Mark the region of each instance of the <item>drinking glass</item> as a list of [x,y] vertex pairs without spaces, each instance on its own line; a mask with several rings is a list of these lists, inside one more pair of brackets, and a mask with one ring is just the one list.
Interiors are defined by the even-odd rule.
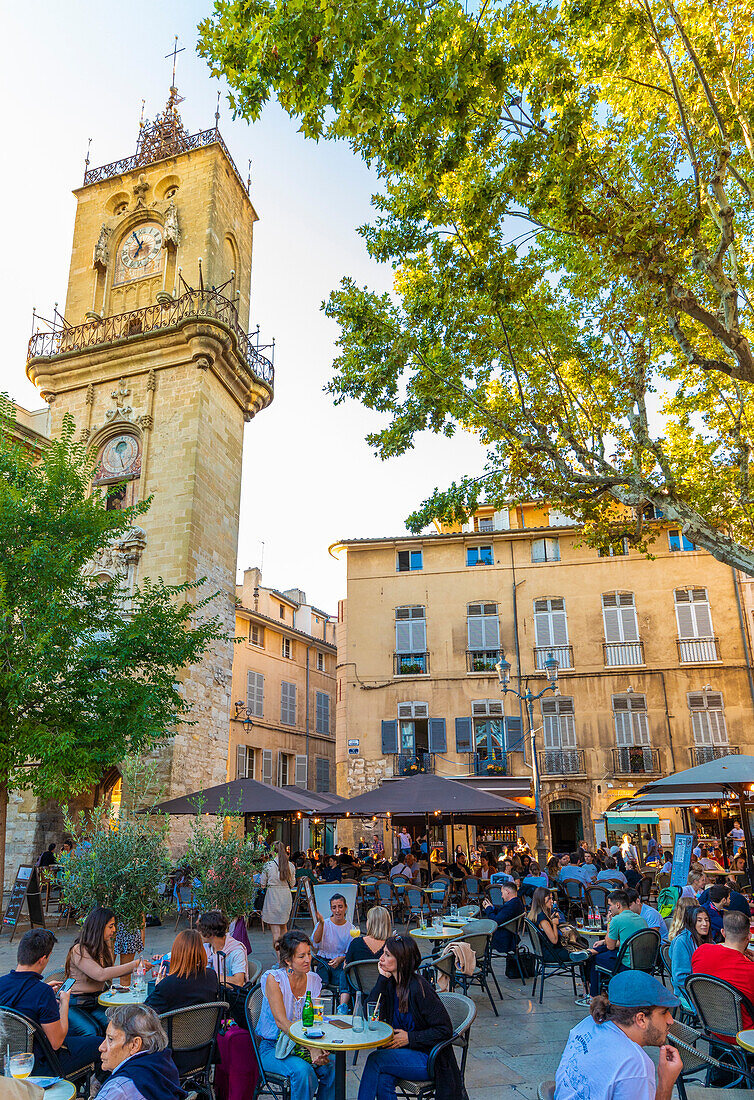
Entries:
[[354,1001],[352,1015],[352,1027],[355,1032],[363,1032],[364,1028],[364,1023],[362,999],[361,993],[357,992],[354,997]]
[[33,1053],[11,1053],[9,1064],[11,1077],[18,1079],[25,1079],[30,1075],[34,1065],[34,1057]]
[[378,1014],[377,1010],[378,1006],[376,1001],[371,1001],[367,1003],[367,1025],[369,1030],[377,1030]]
[[450,907],[450,916],[452,919],[456,919],[458,915],[458,907],[456,903],[452,903]]
[[584,920],[583,916],[577,915],[576,920],[576,925],[577,929],[582,930],[584,927]]
[[442,931],[443,925],[442,916],[434,916],[433,919],[433,929],[438,932]]
[[324,1017],[324,1008],[323,1001],[319,999],[313,1001],[314,1015],[314,1024],[322,1024]]

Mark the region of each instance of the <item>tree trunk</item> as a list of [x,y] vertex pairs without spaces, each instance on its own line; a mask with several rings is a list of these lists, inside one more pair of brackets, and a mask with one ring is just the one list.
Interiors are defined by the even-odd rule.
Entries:
[[2,913],[3,907],[4,878],[5,870],[6,830],[7,821],[8,789],[7,782],[0,782],[0,914]]

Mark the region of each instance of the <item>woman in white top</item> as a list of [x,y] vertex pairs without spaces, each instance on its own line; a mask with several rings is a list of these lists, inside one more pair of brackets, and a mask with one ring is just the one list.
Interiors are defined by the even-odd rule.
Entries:
[[264,866],[261,876],[261,885],[266,888],[266,892],[261,916],[263,921],[270,925],[274,944],[287,932],[287,924],[292,905],[291,889],[295,886],[295,873],[288,860],[285,847],[279,840],[275,845],[276,856]]
[[260,1062],[265,1070],[290,1079],[290,1100],[332,1100],[334,1093],[334,1063],[325,1052],[309,1048],[310,1061],[294,1052],[282,1059],[276,1057],[276,1043],[281,1033],[289,1035],[291,1024],[301,1019],[307,991],[315,1000],[321,993],[322,979],[311,970],[311,941],[302,931],[294,930],[285,934],[278,943],[280,968],[267,971],[262,977],[260,983],[264,996],[260,1016],[255,1030],[259,1043]]

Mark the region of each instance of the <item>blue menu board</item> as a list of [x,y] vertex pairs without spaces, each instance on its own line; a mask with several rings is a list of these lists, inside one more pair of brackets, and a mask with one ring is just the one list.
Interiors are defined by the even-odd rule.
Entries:
[[689,870],[691,862],[694,837],[693,834],[675,833],[670,885],[682,888],[687,884]]

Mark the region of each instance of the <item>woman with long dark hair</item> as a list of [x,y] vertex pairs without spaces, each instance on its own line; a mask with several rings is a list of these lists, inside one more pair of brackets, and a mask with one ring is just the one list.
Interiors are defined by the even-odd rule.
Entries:
[[112,910],[97,906],[89,914],[83,924],[78,938],[69,950],[65,965],[65,977],[76,979],[71,991],[69,1006],[69,1034],[77,1036],[104,1035],[107,1027],[107,1017],[104,1008],[99,1005],[98,998],[108,981],[130,974],[137,968],[139,959],[118,966],[114,965],[113,945],[117,931],[116,914]]
[[[689,1003],[685,990],[685,981],[692,972],[691,959],[694,952],[701,944],[713,942],[709,915],[704,907],[692,904],[683,911],[683,924],[680,932],[671,939],[669,951],[671,964],[671,978],[674,992],[680,999],[684,1008],[691,1012],[696,1011]],[[679,899],[679,902],[688,899]]]
[[[389,1045],[369,1054],[363,1071],[357,1100],[385,1100],[396,1097],[396,1081],[401,1079],[419,1081],[428,1079],[428,1054],[436,1044],[450,1038],[453,1030],[450,1018],[440,998],[428,981],[417,973],[421,960],[419,948],[411,936],[393,936],[388,938],[378,963],[380,977],[368,997],[368,1001],[379,1001],[379,1018],[393,1026],[394,1034]],[[455,1100],[462,1095],[461,1076],[451,1047],[446,1047],[438,1055],[435,1072],[436,1100]]]

